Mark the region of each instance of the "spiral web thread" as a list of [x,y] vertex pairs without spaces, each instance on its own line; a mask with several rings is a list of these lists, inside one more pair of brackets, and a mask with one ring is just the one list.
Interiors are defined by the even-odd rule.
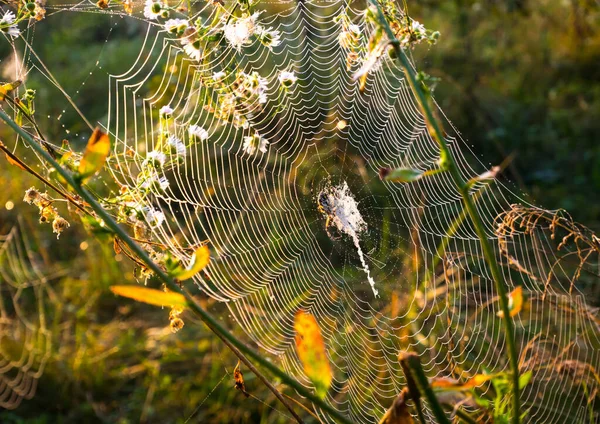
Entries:
[[32,247],[19,226],[14,226],[9,233],[0,237],[0,408],[15,409],[20,405],[23,399],[31,399],[35,394],[38,382],[51,355],[51,334],[46,325],[45,294],[47,278],[38,268],[36,259],[32,255]]
[[[280,31],[282,43],[271,51],[256,41],[240,50],[225,47],[202,64],[186,55],[180,43],[155,21],[149,21],[138,54],[127,71],[109,76],[107,129],[116,142],[110,165],[119,184],[135,188],[147,154],[159,145],[160,107],[168,105],[175,110],[167,130],[188,144],[185,161],[173,161],[165,173],[170,185],[164,190],[153,190],[152,204],[167,215],[166,222],[154,230],[154,236],[180,258],[189,260],[189,248],[208,240],[212,259],[205,273],[194,279],[199,291],[222,303],[250,338],[302,384],[311,387],[294,348],[294,313],[301,308],[317,317],[334,371],[334,382],[325,400],[356,422],[377,422],[405,384],[397,359],[399,350],[417,351],[426,370],[433,376],[464,380],[478,373],[508,371],[503,335],[494,285],[469,218],[460,222],[440,259],[436,248],[462,213],[462,202],[447,172],[406,184],[381,182],[377,174],[381,167],[407,167],[422,170],[435,169],[440,150],[430,135],[412,92],[394,61],[385,58],[367,78],[363,93],[353,78],[365,54],[348,66],[348,51],[339,44],[340,25],[334,18],[345,12],[365,35],[374,31],[364,20],[364,2],[318,1],[260,2],[260,24]],[[509,290],[522,285],[528,295],[524,310],[515,317],[522,372],[533,371],[532,381],[522,392],[529,422],[586,422],[597,417],[595,398],[598,386],[598,312],[584,302],[597,275],[597,239],[585,261],[573,261],[580,249],[575,236],[558,250],[551,225],[499,227],[506,213],[523,214],[514,224],[543,211],[525,204],[504,184],[497,180],[476,183],[471,191],[490,239],[501,247],[497,253]],[[217,117],[212,109],[217,93],[200,83],[218,71],[256,72],[268,80],[267,103],[249,105],[251,128],[238,127]],[[346,184],[367,229],[355,234],[326,227],[326,220],[316,204],[320,193],[338,189]],[[465,181],[488,170],[446,119],[449,145]],[[245,153],[243,138],[257,132],[269,142],[266,152]],[[216,9],[210,2],[192,3],[199,19],[210,22]],[[281,71],[294,71],[299,81],[286,92],[276,81]],[[187,130],[195,124],[208,130],[209,139],[192,143]],[[56,10],[88,11],[94,8],[85,2],[74,5],[51,6]],[[425,272],[436,264],[434,279]],[[114,7],[104,13],[124,15]]]

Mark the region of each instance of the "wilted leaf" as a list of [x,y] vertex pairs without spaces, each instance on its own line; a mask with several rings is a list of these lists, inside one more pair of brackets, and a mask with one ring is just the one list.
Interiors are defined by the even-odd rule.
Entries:
[[207,266],[210,260],[210,252],[207,246],[205,245],[195,251],[187,268],[181,272],[174,275],[178,280],[183,281],[191,278]]
[[0,101],[4,101],[5,98],[7,94],[11,92],[17,88],[22,84],[22,81],[18,80],[16,81],[11,83],[7,83],[0,85]]
[[149,288],[130,285],[121,285],[119,286],[111,286],[110,289],[115,294],[135,300],[139,302],[145,303],[157,306],[178,306],[185,307],[187,306],[187,302],[184,296],[175,292],[166,292]]
[[295,340],[298,355],[303,365],[305,373],[314,384],[316,393],[319,397],[324,398],[331,384],[332,378],[332,372],[326,354],[326,350],[319,326],[314,316],[301,310],[296,313],[294,327],[296,333]]
[[[509,295],[509,313],[510,317],[516,316],[521,310],[523,306],[523,295],[521,286],[517,286]],[[503,311],[498,311],[497,316],[503,319],[504,315]]]
[[385,414],[379,422],[379,424],[410,424],[414,423],[413,419],[406,404],[406,398],[408,395],[408,389],[404,388],[399,395],[394,401],[391,407]]
[[424,172],[418,170],[407,168],[399,168],[395,169],[383,168],[380,171],[380,176],[382,180],[398,183],[404,183],[413,182],[419,179],[423,176]]
[[96,128],[89,139],[84,153],[79,165],[78,171],[81,178],[84,179],[88,178],[98,172],[103,167],[110,150],[110,140],[107,134],[98,128]]

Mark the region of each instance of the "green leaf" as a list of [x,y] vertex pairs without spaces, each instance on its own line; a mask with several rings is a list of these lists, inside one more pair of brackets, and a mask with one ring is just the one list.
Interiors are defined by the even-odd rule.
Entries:
[[116,286],[111,286],[110,290],[115,294],[135,300],[139,302],[145,303],[157,306],[167,306],[172,307],[174,306],[187,307],[187,301],[183,295],[175,292],[166,292],[149,288],[129,285],[118,285]]
[[89,139],[78,169],[79,177],[84,180],[99,172],[102,168],[110,151],[110,140],[107,134],[105,133],[97,127],[94,131]]
[[398,183],[407,183],[416,181],[422,177],[425,172],[408,168],[399,168],[395,169],[383,168],[380,171],[380,176],[382,180]]
[[532,377],[532,372],[531,370],[519,375],[519,389],[523,389],[530,381]]

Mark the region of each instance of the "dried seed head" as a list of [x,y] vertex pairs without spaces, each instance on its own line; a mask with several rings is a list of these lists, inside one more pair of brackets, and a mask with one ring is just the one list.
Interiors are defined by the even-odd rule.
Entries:
[[40,213],[40,220],[39,218],[40,223],[44,223],[53,221],[58,215],[58,213],[57,209],[50,205],[46,205],[48,206],[41,206],[39,207]]
[[172,332],[175,333],[176,333],[183,328],[184,324],[183,320],[180,318],[176,317],[170,321],[170,327]]
[[32,203],[37,202],[40,197],[40,193],[39,192],[36,188],[32,187],[25,191],[25,195],[23,199],[23,201],[29,204],[34,204]]
[[59,238],[60,234],[67,228],[71,226],[70,225],[68,221],[58,215],[52,222],[53,232],[57,234],[57,238]]

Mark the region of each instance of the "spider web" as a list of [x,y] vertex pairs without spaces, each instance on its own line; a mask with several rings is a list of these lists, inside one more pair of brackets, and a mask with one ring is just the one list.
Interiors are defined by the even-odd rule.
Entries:
[[24,399],[31,399],[35,394],[38,382],[50,357],[51,351],[51,333],[47,327],[45,305],[47,277],[39,271],[36,258],[32,255],[32,246],[23,233],[19,224],[6,235],[0,236],[0,408],[16,409]]
[[[341,26],[337,18],[344,13],[366,35],[374,30],[364,19],[365,3],[334,1],[260,2],[260,24],[281,31],[281,44],[271,50],[256,41],[240,49],[225,47],[201,63],[188,56],[177,38],[167,33],[157,21],[149,21],[137,55],[128,69],[109,76],[107,129],[116,142],[110,168],[119,185],[136,188],[148,153],[159,147],[161,130],[176,136],[187,144],[185,161],[171,161],[164,174],[170,185],[164,190],[151,189],[150,202],[168,218],[152,233],[178,257],[189,261],[189,247],[209,240],[212,261],[204,274],[194,279],[199,290],[224,305],[247,335],[301,383],[311,388],[295,350],[293,320],[298,308],[311,312],[320,324],[335,378],[326,400],[355,422],[377,422],[405,384],[397,358],[399,350],[416,350],[430,376],[466,379],[477,373],[508,371],[505,346],[494,285],[470,220],[460,218],[463,211],[460,197],[447,172],[406,184],[391,184],[378,179],[381,167],[436,169],[440,150],[430,135],[412,92],[394,61],[384,58],[367,78],[363,91],[353,77],[365,57],[363,49],[349,65],[349,50],[339,44]],[[533,378],[522,394],[530,422],[584,421],[597,416],[598,314],[581,296],[594,292],[592,283],[597,275],[597,249],[580,265],[585,277],[574,279],[579,263],[569,262],[574,256],[559,251],[549,224],[530,231],[516,229],[498,235],[499,219],[523,202],[500,180],[477,182],[471,190],[491,241],[503,242],[497,252],[507,287],[523,286],[528,296],[525,310],[515,317],[522,372],[532,370]],[[235,70],[258,74],[267,81],[266,102],[249,104],[249,127],[219,118],[213,109],[219,92],[203,83],[217,73],[233,74]],[[318,204],[320,193],[338,191],[344,186],[364,224],[353,236],[344,225],[331,227]],[[488,171],[447,119],[448,143],[465,181]],[[210,23],[217,10],[210,2],[194,2],[195,17]],[[246,152],[243,142],[257,132],[269,143],[265,151]],[[278,80],[282,71],[294,72],[298,79],[289,90],[282,90]],[[187,131],[192,124],[207,129],[208,139],[193,143]],[[93,6],[81,2],[77,5],[53,6],[56,10],[89,11]],[[168,104],[174,111],[165,128],[159,110]],[[526,204],[519,222],[540,211]],[[455,227],[441,257],[437,247]],[[577,243],[560,247],[578,255]],[[222,84],[231,89],[236,82],[229,78]],[[110,17],[123,13],[108,9]],[[231,12],[233,4],[227,1],[224,7]],[[331,219],[340,210],[328,210]],[[359,39],[364,47],[369,37]]]

